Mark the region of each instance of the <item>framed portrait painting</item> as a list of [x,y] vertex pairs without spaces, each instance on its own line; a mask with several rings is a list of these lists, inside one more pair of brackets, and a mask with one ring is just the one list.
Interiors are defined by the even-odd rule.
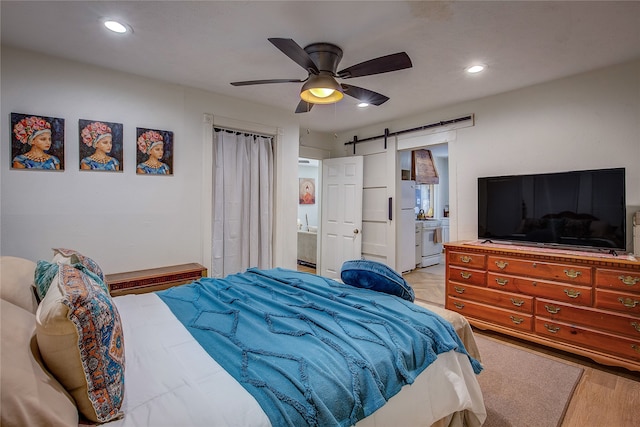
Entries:
[[315,204],[315,178],[299,178],[299,204]]
[[104,171],[123,171],[123,124],[93,120],[79,119],[79,166],[80,170]]
[[169,131],[144,128],[136,128],[137,160],[136,173],[143,175],[173,175],[173,155],[174,149],[173,144],[174,140],[173,136],[173,132]]
[[41,116],[31,114],[11,113],[10,118],[11,140],[11,169],[45,170],[64,170],[64,132],[65,120],[60,118]]

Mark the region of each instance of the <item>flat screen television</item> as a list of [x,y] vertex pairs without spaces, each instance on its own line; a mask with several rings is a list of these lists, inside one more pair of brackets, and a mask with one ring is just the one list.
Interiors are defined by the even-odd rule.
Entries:
[[488,177],[478,177],[478,238],[484,240],[514,242],[524,244],[575,247],[596,250],[626,251],[625,168],[575,171],[552,173]]

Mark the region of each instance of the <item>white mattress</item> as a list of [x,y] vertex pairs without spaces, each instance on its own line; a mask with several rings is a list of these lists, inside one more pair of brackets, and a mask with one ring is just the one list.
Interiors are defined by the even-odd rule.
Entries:
[[[123,407],[124,418],[105,424],[110,427],[176,426],[267,427],[271,425],[266,415],[253,397],[213,359],[204,350],[155,294],[121,296],[113,298],[122,319],[125,342],[125,391]],[[465,411],[467,425],[479,427],[487,416],[480,388],[467,357],[452,351],[440,355],[417,379],[411,386],[406,386],[383,407],[356,425],[363,427],[409,425],[426,427],[455,412]]]

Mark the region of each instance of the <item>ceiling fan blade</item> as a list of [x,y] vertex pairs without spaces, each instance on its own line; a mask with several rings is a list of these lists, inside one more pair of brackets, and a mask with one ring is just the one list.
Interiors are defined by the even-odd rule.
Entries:
[[266,80],[253,80],[249,81],[231,82],[230,84],[234,86],[238,86],[255,85],[261,84],[282,83],[301,83],[306,81],[306,79],[302,80],[298,79],[268,79]]
[[269,41],[291,59],[309,72],[318,73],[318,68],[306,51],[293,40],[284,38],[268,38]]
[[370,90],[355,86],[344,84],[340,84],[345,94],[355,98],[363,102],[378,106],[389,100],[389,98],[379,93]]
[[384,56],[363,62],[344,69],[337,73],[338,77],[345,79],[395,71],[412,67],[412,63],[408,55],[404,52],[401,52]]
[[298,105],[295,111],[295,113],[302,113],[309,112],[313,106],[314,104],[306,102],[307,101],[301,100]]

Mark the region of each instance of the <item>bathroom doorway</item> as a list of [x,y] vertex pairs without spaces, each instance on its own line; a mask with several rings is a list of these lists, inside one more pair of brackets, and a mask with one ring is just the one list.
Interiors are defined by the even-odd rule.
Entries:
[[297,258],[298,270],[307,272],[316,273],[316,269],[318,257],[318,231],[320,219],[320,188],[321,160],[305,158],[299,158],[298,163],[299,200],[298,204],[297,227]]

